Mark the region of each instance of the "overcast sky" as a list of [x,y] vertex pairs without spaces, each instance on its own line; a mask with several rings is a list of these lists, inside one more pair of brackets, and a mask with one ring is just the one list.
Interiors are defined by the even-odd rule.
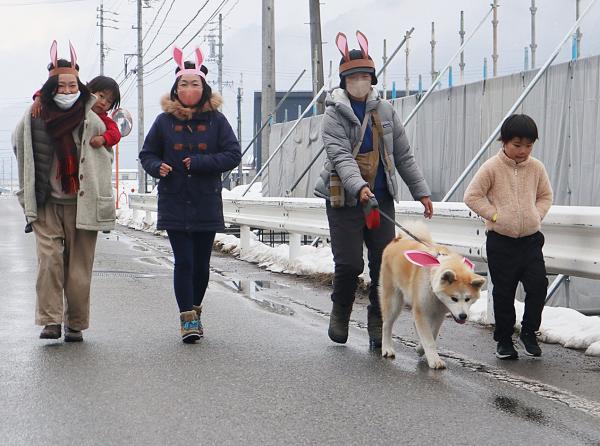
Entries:
[[[50,42],[58,39],[59,57],[68,57],[68,39],[72,41],[78,53],[82,81],[87,81],[99,73],[99,33],[96,16],[100,0],[0,0],[0,55],[3,62],[0,86],[0,157],[8,163],[11,131],[30,103],[32,94],[46,79]],[[411,88],[416,88],[418,74],[422,74],[426,88],[430,81],[430,59],[431,21],[436,22],[436,69],[442,68],[459,47],[458,31],[460,11],[464,9],[467,35],[482,20],[492,0],[326,0],[321,7],[324,65],[327,78],[329,60],[333,60],[335,83],[340,56],[333,43],[338,30],[348,34],[350,47],[357,47],[354,37],[356,29],[363,31],[370,41],[370,52],[378,67],[382,64],[383,39],[387,39],[388,54],[397,46],[407,29],[415,28],[410,44],[410,67]],[[253,94],[261,85],[261,0],[227,0],[221,11],[224,16],[224,81],[233,81],[234,87],[225,89],[224,112],[235,130],[237,117],[235,96],[242,72],[244,93],[242,120],[243,144],[251,140],[253,116],[252,108]],[[311,90],[308,0],[275,0],[275,6],[277,90],[286,91],[304,67],[308,71],[297,89]],[[170,58],[171,48],[169,44],[207,0],[176,0],[156,39],[156,32],[173,0],[152,0],[143,13],[144,28],[148,29],[162,4],[163,8],[144,42],[145,51],[153,40],[144,61],[150,61],[168,46],[166,51],[146,66],[146,73]],[[499,12],[499,76],[523,70],[524,47],[530,44],[530,0],[501,0]],[[110,49],[106,59],[105,74],[116,78],[122,73],[124,53],[136,53],[136,0],[104,0],[104,8],[119,15],[105,14],[118,20],[118,30],[108,28],[104,31],[106,44]],[[575,21],[575,0],[537,0],[537,66],[542,64]],[[145,80],[145,128],[147,132],[160,110],[159,99],[172,85],[175,65],[172,61],[148,75]],[[488,58],[491,76],[492,26],[489,19],[466,50],[465,83],[481,79],[484,56]],[[583,24],[582,57],[600,54],[600,42],[592,33],[600,24],[600,5],[596,4]],[[183,46],[200,28],[223,0],[209,0],[207,5],[176,42]],[[121,167],[134,167],[137,150],[137,129],[121,143]],[[395,80],[398,88],[404,88],[405,54],[401,52],[390,66],[388,72],[388,86]],[[122,86],[123,106],[131,111],[136,125],[137,95],[133,76]],[[209,50],[205,37],[215,25],[208,25],[185,51],[188,56],[196,43],[208,56]],[[209,61],[209,79],[217,80],[216,64]],[[571,48],[566,44],[558,61],[568,60]],[[454,80],[458,82],[458,60],[454,64]],[[581,0],[582,12],[592,0]],[[136,62],[133,58],[129,64],[130,69]]]

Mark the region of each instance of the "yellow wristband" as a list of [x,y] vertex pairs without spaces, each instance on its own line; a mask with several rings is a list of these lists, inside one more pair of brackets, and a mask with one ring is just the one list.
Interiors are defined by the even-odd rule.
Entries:
[[492,216],[491,220],[492,222],[496,222],[497,220],[498,214],[496,213]]

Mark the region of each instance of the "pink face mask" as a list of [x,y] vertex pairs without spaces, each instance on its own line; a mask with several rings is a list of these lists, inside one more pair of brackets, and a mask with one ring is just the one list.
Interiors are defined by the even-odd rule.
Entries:
[[178,91],[177,94],[179,100],[184,106],[188,107],[192,107],[198,104],[202,96],[203,90],[195,88],[186,88]]

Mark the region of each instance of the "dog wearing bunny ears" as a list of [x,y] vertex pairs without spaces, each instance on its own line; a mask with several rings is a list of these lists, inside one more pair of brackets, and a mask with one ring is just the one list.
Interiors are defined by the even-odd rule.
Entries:
[[446,365],[437,352],[436,341],[441,325],[448,311],[457,323],[462,324],[466,322],[470,306],[480,297],[480,291],[487,280],[473,272],[473,263],[443,246],[434,244],[427,228],[423,223],[415,223],[406,225],[423,243],[399,235],[384,249],[380,273],[379,294],[383,323],[382,332],[382,357],[395,358],[392,336],[392,328],[405,303],[411,306],[415,326],[421,343],[416,347],[417,353],[426,357],[429,367],[433,369],[444,369]]

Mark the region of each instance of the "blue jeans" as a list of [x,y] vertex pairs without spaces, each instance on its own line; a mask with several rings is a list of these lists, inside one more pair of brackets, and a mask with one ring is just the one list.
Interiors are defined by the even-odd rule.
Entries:
[[194,305],[199,306],[202,302],[208,285],[210,261],[215,232],[191,232],[167,230],[167,232],[174,256],[174,290],[180,312],[191,311]]

